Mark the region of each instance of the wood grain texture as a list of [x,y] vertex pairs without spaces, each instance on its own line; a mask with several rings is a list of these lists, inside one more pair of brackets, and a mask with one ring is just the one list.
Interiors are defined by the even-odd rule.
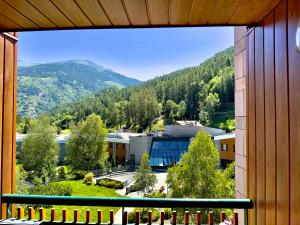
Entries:
[[300,185],[300,151],[299,149],[300,143],[300,79],[299,72],[300,74],[300,53],[297,51],[295,43],[296,43],[295,37],[297,26],[299,26],[300,12],[300,4],[299,0],[288,0],[288,21],[289,19],[288,28],[288,45],[289,61],[288,65],[289,77],[289,88],[290,132],[290,178],[291,176],[290,185],[290,224],[298,224],[300,220],[300,193],[299,189]]
[[21,29],[22,27],[6,17],[0,14],[0,27],[2,27],[4,29]]
[[265,188],[265,182],[266,178],[265,173],[265,117],[264,86],[264,27],[260,24],[255,30],[255,104],[256,112],[255,110],[256,130],[255,129],[256,138],[255,136],[256,142],[256,175],[257,177],[256,182],[257,188],[256,186],[257,219],[257,225],[265,225],[265,197],[266,193]]
[[[161,26],[165,27],[172,26],[181,26],[190,25],[194,26],[217,25],[257,25],[264,17],[268,15],[281,0],[253,0],[249,1],[245,0],[144,0],[0,0],[1,14],[20,26],[17,30],[32,30],[55,29],[78,27],[83,28],[112,27],[116,26],[121,27],[144,27]],[[8,22],[0,24],[0,30],[10,29],[11,30],[17,28]]]
[[61,11],[59,11],[53,3],[48,0],[27,0],[28,2],[29,3],[37,9],[45,16],[46,16],[54,23],[59,27],[74,27],[74,24],[66,17],[64,15]]
[[264,21],[264,68],[265,72],[264,76],[265,82],[265,136],[266,164],[266,224],[276,224],[276,159],[276,139],[275,106],[275,93],[274,54],[274,13],[271,13]]
[[[113,25],[125,26],[129,26],[130,24],[125,10],[123,4],[121,0],[113,0],[115,1],[107,0],[98,0],[109,19]],[[119,13],[116,13],[117,12]]]
[[[4,51],[4,68],[3,91],[3,108],[2,106],[3,113],[2,124],[3,122],[2,135],[2,171],[1,178],[2,176],[1,183],[2,181],[1,193],[12,193],[13,191],[12,183],[12,179],[15,179],[13,169],[13,135],[13,90],[13,85],[14,63],[14,44],[11,39],[5,38],[4,43],[5,48]],[[2,217],[6,218],[6,213],[5,211],[6,207],[2,207]]]
[[193,7],[194,0],[184,0],[186,1],[180,0],[172,0],[170,4],[170,24],[177,25],[188,25],[191,12],[192,5]]
[[[2,176],[2,143],[2,116],[3,98],[3,86],[4,68],[4,48],[5,50],[4,41],[4,37],[1,33],[0,35],[0,180],[1,178]],[[1,205],[2,207],[1,201],[1,197],[0,199],[0,218],[2,218],[2,212]],[[0,181],[0,194],[2,194],[2,184],[1,180]]]
[[[255,133],[256,129],[256,118],[255,120],[256,112],[256,107],[255,100],[256,102],[255,91],[255,30],[252,30],[248,37],[248,69],[249,67],[248,76],[248,115],[247,114],[248,121],[247,125],[248,129],[248,158],[249,162],[248,163],[248,196],[252,199],[256,199],[256,142],[255,137],[256,137]],[[255,211],[251,209],[249,217],[249,223],[255,225],[256,223],[256,218]],[[254,201],[254,207],[256,207],[256,201]]]
[[123,0],[123,2],[129,17],[132,24],[137,26],[148,25],[149,23],[148,18],[148,14],[147,10],[146,1],[144,0]]
[[5,0],[6,3],[19,12],[20,12],[24,15],[26,15],[26,17],[35,23],[40,26],[45,26],[46,28],[55,27],[57,26],[44,15],[41,13],[28,2],[25,0]]
[[17,11],[5,2],[2,0],[0,0],[0,4],[1,14],[5,16],[7,18],[20,26],[25,27],[32,28],[30,29],[39,28],[39,26],[35,23],[30,20],[22,14]]
[[277,163],[276,167],[277,177],[277,224],[289,224],[289,153],[289,113],[288,90],[288,81],[287,58],[287,28],[286,24],[287,20],[286,2],[284,0],[275,10],[275,76],[276,98],[276,137]]
[[79,6],[82,9],[93,24],[93,25],[98,26],[107,26],[111,25],[110,21],[109,21],[99,3],[97,0],[89,0],[89,4],[86,4],[86,0],[75,0],[75,1]]
[[169,8],[170,0],[147,0],[148,5],[148,9],[150,20],[151,25],[158,25],[169,24]]
[[51,0],[52,3],[74,24],[78,27],[89,27],[93,26],[92,22],[89,19],[83,12],[79,6],[72,0],[65,1],[57,0]]

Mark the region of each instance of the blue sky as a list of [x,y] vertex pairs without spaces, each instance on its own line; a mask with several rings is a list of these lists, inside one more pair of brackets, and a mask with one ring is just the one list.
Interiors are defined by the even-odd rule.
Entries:
[[19,34],[19,54],[18,59],[30,63],[40,63],[60,61],[74,59],[90,60],[104,67],[109,68],[124,75],[144,80],[168,73],[181,68],[198,65],[206,59],[212,56],[217,52],[233,45],[233,27],[203,27],[199,28],[164,28],[142,29],[118,29],[84,30],[49,31],[33,32],[24,32]]

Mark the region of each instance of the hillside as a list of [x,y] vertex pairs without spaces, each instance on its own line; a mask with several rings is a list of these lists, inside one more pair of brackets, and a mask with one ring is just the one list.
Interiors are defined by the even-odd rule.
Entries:
[[75,101],[103,89],[115,86],[120,87],[128,87],[140,83],[140,81],[125,76],[108,69],[106,69],[92,62],[84,60],[71,60],[69,61],[41,64],[27,64],[22,62],[18,68],[18,88],[17,111],[18,115],[33,117],[46,112],[59,105]]
[[132,87],[121,89],[114,88],[105,90],[89,96],[75,103],[63,105],[56,108],[51,113],[63,130],[68,127],[68,123],[72,121],[77,122],[83,119],[91,113],[97,113],[104,119],[108,127],[113,128],[129,128],[140,131],[148,128],[152,121],[159,117],[164,118],[165,123],[171,123],[175,120],[183,119],[200,120],[203,124],[212,126],[225,128],[233,125],[234,111],[234,81],[233,58],[233,48],[228,48],[197,66],[183,69],[169,74],[158,77],[138,85]]

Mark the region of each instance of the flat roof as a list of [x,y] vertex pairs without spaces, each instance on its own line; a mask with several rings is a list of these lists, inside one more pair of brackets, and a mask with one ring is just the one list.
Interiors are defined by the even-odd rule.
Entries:
[[226,134],[219,135],[214,137],[214,140],[219,140],[228,139],[235,138],[235,133],[224,133]]

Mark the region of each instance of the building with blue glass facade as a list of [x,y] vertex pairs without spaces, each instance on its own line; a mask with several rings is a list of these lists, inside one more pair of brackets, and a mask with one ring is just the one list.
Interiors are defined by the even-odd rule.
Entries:
[[161,138],[155,137],[157,138],[153,138],[151,147],[150,152],[150,165],[153,167],[167,167],[175,164],[179,162],[180,159],[182,154],[186,152],[190,143],[190,139],[188,138]]

